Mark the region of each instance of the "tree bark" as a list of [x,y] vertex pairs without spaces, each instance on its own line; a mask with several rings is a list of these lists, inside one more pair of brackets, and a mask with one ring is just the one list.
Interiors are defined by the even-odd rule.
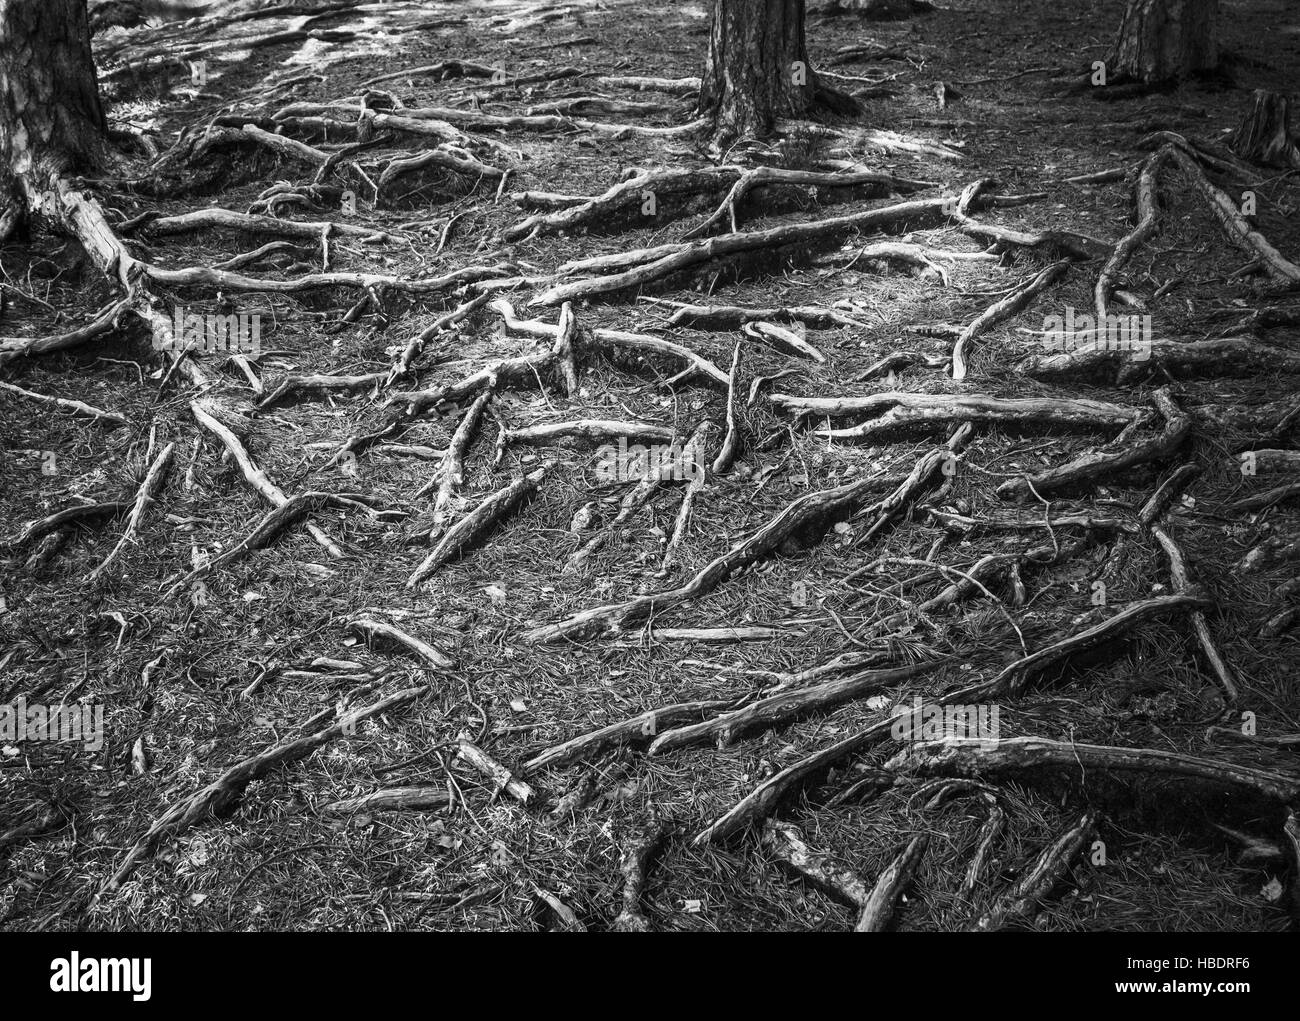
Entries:
[[700,114],[714,121],[716,138],[721,145],[746,137],[760,137],[770,133],[777,119],[804,117],[813,108],[818,86],[808,58],[804,32],[805,0],[715,0],[709,48],[700,95]]
[[1127,81],[1149,84],[1185,78],[1194,74],[1214,70],[1219,64],[1218,38],[1218,0],[1130,0],[1110,55],[1105,63],[1108,82]]
[[10,199],[34,208],[57,176],[98,166],[106,153],[106,121],[99,97],[96,72],[92,56],[85,0],[0,0],[0,172]]
[[1289,101],[1285,95],[1260,89],[1253,92],[1251,109],[1239,125],[1230,143],[1231,151],[1244,159],[1260,164],[1300,169],[1300,151],[1291,133]]

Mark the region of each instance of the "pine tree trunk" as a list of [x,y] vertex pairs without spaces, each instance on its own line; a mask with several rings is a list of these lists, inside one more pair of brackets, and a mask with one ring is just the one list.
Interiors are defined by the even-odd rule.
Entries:
[[0,0],[0,175],[7,174],[32,199],[34,192],[44,191],[53,175],[94,167],[105,152],[106,121],[99,98],[97,78],[91,51],[85,0]]
[[709,50],[700,93],[700,114],[714,119],[716,137],[723,143],[746,137],[761,137],[771,132],[775,119],[804,117],[813,106],[817,85],[809,63],[804,34],[805,0],[715,0]]
[[1219,62],[1217,34],[1218,0],[1130,0],[1110,57],[1105,63],[1109,81],[1130,81],[1148,84],[1180,79],[1215,69]]
[[1289,101],[1286,96],[1264,90],[1255,90],[1252,97],[1252,108],[1235,131],[1230,147],[1236,155],[1256,163],[1300,169],[1300,150],[1291,134]]

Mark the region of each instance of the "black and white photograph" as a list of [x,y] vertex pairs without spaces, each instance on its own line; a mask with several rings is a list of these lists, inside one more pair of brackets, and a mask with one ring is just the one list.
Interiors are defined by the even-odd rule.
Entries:
[[[1034,952],[1107,950],[1113,959],[1051,998],[1171,993],[1217,999],[1293,982],[1251,953],[1300,928],[1300,116],[1300,1],[1253,0],[0,0],[0,932],[41,957],[20,983],[43,995],[86,991],[165,1006],[164,984],[212,982],[211,964],[180,953],[183,933],[269,969],[236,934],[269,933],[291,955],[309,933],[319,969],[346,968],[345,940],[377,968],[440,962],[390,935],[486,932],[925,933],[992,970],[1004,954],[947,933],[1036,933]],[[915,947],[892,940],[871,967],[906,969]]]

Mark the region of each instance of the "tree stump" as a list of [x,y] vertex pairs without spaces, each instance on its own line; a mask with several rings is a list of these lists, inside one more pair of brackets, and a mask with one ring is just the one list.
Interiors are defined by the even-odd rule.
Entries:
[[1243,159],[1259,164],[1300,169],[1300,152],[1290,132],[1289,98],[1281,94],[1260,89],[1253,92],[1251,108],[1237,128],[1230,143],[1231,150]]
[[1218,0],[1130,0],[1109,58],[1105,60],[1108,82],[1132,82],[1151,84],[1187,78],[1195,74],[1213,71],[1220,65],[1217,34]]

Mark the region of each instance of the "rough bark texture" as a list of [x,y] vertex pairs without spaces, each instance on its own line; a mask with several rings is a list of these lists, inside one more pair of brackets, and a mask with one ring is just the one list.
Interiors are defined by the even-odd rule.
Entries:
[[1214,70],[1219,62],[1217,35],[1218,0],[1130,0],[1120,27],[1112,53],[1106,63],[1108,79],[1152,83],[1184,78],[1196,73]]
[[805,0],[715,0],[709,48],[700,95],[700,115],[713,119],[720,142],[771,133],[775,120],[804,117],[813,106],[817,83],[811,70],[804,33]]
[[27,189],[44,190],[46,173],[76,170],[95,165],[103,151],[106,123],[100,101],[84,0],[0,0],[0,159],[4,159],[0,172],[12,175]]
[[1236,130],[1229,146],[1236,155],[1256,163],[1300,169],[1300,152],[1291,133],[1289,101],[1285,95],[1260,89],[1253,92],[1251,108]]

